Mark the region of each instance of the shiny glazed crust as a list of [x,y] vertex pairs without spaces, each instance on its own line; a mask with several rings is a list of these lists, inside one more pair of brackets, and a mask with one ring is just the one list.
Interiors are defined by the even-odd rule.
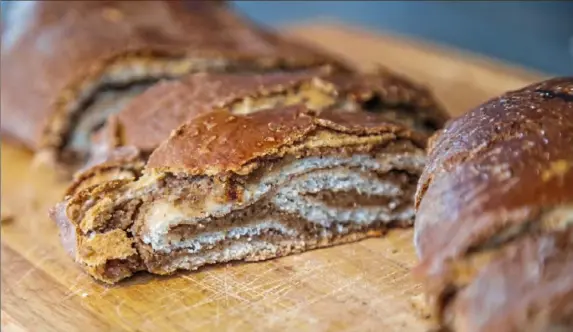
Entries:
[[421,262],[414,274],[425,284],[429,302],[439,323],[458,331],[546,331],[552,328],[567,330],[573,328],[573,280],[570,275],[573,271],[573,149],[573,77],[552,79],[504,94],[452,121],[431,140],[427,165],[418,185],[416,204],[415,242]]

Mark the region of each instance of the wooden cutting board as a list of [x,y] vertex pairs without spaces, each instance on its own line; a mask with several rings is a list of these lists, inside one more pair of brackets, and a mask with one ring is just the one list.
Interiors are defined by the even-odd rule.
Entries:
[[[30,153],[3,141],[1,157],[2,196],[1,257],[1,319],[3,331],[112,331],[228,330],[397,331],[425,331],[428,325],[412,306],[419,301],[421,288],[409,277],[409,270],[416,263],[411,230],[391,232],[387,237],[321,250],[260,263],[230,264],[169,277],[138,276],[118,286],[110,287],[95,282],[78,268],[59,245],[56,226],[47,218],[47,211],[61,196],[63,185],[57,182],[51,170],[33,165]],[[513,89],[543,78],[539,75],[452,50],[394,37],[377,35],[334,24],[324,23],[289,29],[289,33],[339,54],[365,69],[381,64],[431,87],[444,104],[454,115],[506,90]]]

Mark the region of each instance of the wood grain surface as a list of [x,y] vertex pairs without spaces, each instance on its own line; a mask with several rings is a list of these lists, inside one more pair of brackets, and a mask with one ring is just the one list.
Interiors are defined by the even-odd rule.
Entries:
[[[229,264],[169,277],[158,277],[142,274],[118,286],[110,287],[95,282],[78,268],[60,246],[56,226],[48,219],[47,211],[61,196],[64,185],[58,182],[52,171],[33,164],[31,153],[3,140],[1,155],[2,203],[1,248],[1,313],[2,331],[210,331],[214,330],[259,331],[281,330],[318,331],[425,331],[429,326],[414,307],[419,301],[421,287],[410,280],[409,271],[416,261],[411,230],[391,232],[387,237],[321,250],[260,263]],[[324,23],[289,29],[289,34],[317,44],[346,58],[368,70],[378,63],[430,86],[453,114],[457,114],[503,91],[518,88],[543,76],[452,50],[394,37],[373,34],[334,24]]]

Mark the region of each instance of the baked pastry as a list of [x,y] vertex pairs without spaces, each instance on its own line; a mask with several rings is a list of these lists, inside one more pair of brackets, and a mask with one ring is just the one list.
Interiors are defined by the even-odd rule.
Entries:
[[[315,75],[285,78],[281,76],[264,77],[244,76],[261,83],[242,86],[269,87],[243,97],[223,100],[232,102],[199,114],[177,128],[147,157],[138,157],[139,149],[125,145],[102,156],[100,162],[78,173],[63,202],[51,211],[52,218],[59,224],[63,244],[89,274],[101,281],[113,283],[142,270],[160,274],[168,274],[180,269],[196,269],[204,265],[237,260],[253,261],[267,259],[383,234],[388,228],[410,226],[413,219],[414,190],[425,159],[424,148],[430,125],[440,126],[444,115],[431,98],[425,101],[412,90],[402,90],[374,76],[321,79]],[[212,75],[201,75],[169,85],[188,93],[194,79],[211,79]],[[190,100],[178,101],[160,109],[173,116]],[[219,77],[219,82],[230,82],[235,79]],[[139,147],[153,149],[155,143]],[[384,110],[394,115],[391,122]],[[296,85],[275,82],[303,82]]]
[[90,275],[101,281],[114,283],[140,270],[167,275],[179,269],[195,269],[204,265],[237,260],[256,261],[379,235],[391,227],[410,226],[413,216],[413,199],[416,181],[424,163],[423,147],[407,128],[381,120],[378,114],[324,111],[318,116],[307,115],[305,107],[301,104],[247,115],[234,115],[222,110],[207,113],[178,128],[168,140],[152,153],[144,171],[138,176],[136,165],[119,178],[97,184],[74,188],[71,195],[52,212],[60,227],[63,241]]
[[331,57],[262,29],[235,14],[221,1],[39,1],[10,4],[2,37],[1,78],[1,93],[2,131],[20,139],[33,149],[41,151],[44,158],[69,165],[82,164],[89,149],[91,133],[102,125],[107,117],[120,109],[131,99],[159,80],[174,78],[191,72],[212,71],[254,72],[309,67],[329,63],[345,71],[346,66]]
[[214,109],[223,109],[233,114],[246,114],[265,110],[276,107],[303,103],[311,110],[318,111],[335,105],[348,111],[363,110],[380,114],[387,119],[414,128],[419,135],[429,136],[447,120],[447,114],[436,101],[427,89],[382,68],[373,74],[343,73],[335,70],[330,66],[324,66],[319,68],[257,74],[239,73],[203,73],[189,75],[179,80],[158,83],[126,106],[103,127],[94,138],[92,156],[95,160],[91,165],[105,158],[106,153],[119,146],[133,146],[140,150],[144,156],[148,156],[175,128],[199,115]]
[[548,80],[508,93],[490,101],[448,124],[430,143],[428,163],[420,180],[416,198],[417,212],[415,227],[415,243],[421,262],[413,273],[425,283],[429,303],[440,324],[456,331],[568,331],[573,329],[573,185],[573,77]]

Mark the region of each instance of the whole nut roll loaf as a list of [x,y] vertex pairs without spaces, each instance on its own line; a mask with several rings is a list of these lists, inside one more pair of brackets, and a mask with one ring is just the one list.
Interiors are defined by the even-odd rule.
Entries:
[[416,201],[417,210],[415,242],[421,262],[414,272],[424,282],[429,302],[439,323],[456,331],[573,331],[573,77],[549,80],[507,93],[491,100],[450,123],[430,141],[429,159],[418,186]]

